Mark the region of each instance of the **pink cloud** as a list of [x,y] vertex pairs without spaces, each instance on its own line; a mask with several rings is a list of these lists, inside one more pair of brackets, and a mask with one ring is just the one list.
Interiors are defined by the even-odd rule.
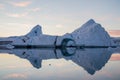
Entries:
[[57,24],[56,27],[58,28],[62,28],[64,26],[61,24]]
[[9,74],[3,77],[3,79],[10,79],[10,78],[14,79],[12,78],[17,79],[15,78],[26,79],[27,77],[27,75],[25,74],[21,74],[23,73],[19,74],[21,73],[16,73],[12,74]]
[[35,12],[40,10],[40,8],[35,8],[31,9],[31,11]]
[[120,30],[109,30],[108,33],[112,36],[116,37],[120,37]]
[[16,13],[8,13],[7,16],[12,17],[18,18],[27,16],[28,15],[27,11],[26,13],[20,13],[22,14],[18,13],[20,14]]
[[14,5],[12,6],[21,7],[25,7],[31,4],[33,2],[27,1],[23,1],[25,2],[10,2],[10,4]]
[[120,54],[112,54],[111,58],[109,59],[112,61],[116,61],[120,60]]
[[4,5],[2,4],[0,4],[0,9],[4,9]]

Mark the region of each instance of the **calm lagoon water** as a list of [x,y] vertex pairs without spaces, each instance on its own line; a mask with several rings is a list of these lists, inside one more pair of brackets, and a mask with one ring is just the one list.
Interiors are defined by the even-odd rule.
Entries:
[[120,80],[120,48],[114,49],[116,48],[95,48],[89,49],[91,48],[85,49],[78,49],[71,48],[67,49],[18,49],[6,50],[0,49],[0,80]]

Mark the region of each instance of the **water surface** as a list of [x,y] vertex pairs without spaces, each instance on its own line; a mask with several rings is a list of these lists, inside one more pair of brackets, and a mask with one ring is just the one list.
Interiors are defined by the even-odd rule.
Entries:
[[0,68],[0,76],[1,80],[119,80],[120,70],[119,72],[120,66],[120,53],[119,48],[115,49],[116,48],[93,48],[77,49],[73,48],[61,49],[54,49],[56,48],[50,49],[42,49],[38,48],[40,49],[14,49],[8,50],[4,49],[0,49],[0,63],[1,61]]

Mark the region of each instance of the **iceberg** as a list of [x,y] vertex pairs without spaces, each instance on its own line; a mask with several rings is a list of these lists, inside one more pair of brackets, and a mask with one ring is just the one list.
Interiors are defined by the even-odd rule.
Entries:
[[[62,47],[60,48],[69,47],[76,47],[80,46],[89,47],[113,47],[120,46],[120,41],[117,40],[119,39],[111,38],[109,35],[102,26],[98,23],[97,23],[92,19],[91,19],[88,21],[79,28],[75,30],[71,33],[67,33],[62,36],[55,36],[47,35],[42,33],[42,27],[40,25],[36,25],[30,32],[25,35],[21,36],[16,36],[4,38],[0,38],[0,46],[5,46],[9,45],[10,48],[17,47],[23,47],[27,48],[36,47]],[[116,42],[117,41],[119,42]],[[7,43],[8,42],[10,43]]]

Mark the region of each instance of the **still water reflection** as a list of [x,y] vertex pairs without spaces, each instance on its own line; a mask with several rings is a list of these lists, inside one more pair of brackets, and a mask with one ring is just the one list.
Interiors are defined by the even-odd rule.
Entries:
[[[10,55],[13,54],[16,56],[20,57],[21,59],[25,59],[29,61],[34,68],[39,71],[39,69],[42,69],[42,62],[44,62],[46,60],[52,60],[52,61],[64,59],[65,60],[69,62],[70,63],[72,64],[69,64],[71,67],[74,63],[75,66],[76,64],[78,69],[78,66],[84,68],[82,69],[86,71],[85,72],[89,73],[90,75],[87,76],[94,75],[95,75],[96,71],[98,71],[102,69],[106,64],[110,58],[113,53],[120,53],[119,48],[116,49],[112,48],[96,48],[80,49],[71,48],[61,49],[49,48],[45,49],[43,48],[41,49],[10,49],[12,50],[6,49],[0,49],[0,53],[3,54],[3,53],[10,54]],[[51,78],[49,79],[56,80],[62,79],[67,80],[71,80],[69,79],[74,80],[72,79],[77,80],[83,80],[83,78],[81,79],[81,77],[79,76],[72,78],[70,76],[66,78],[66,77],[63,73],[62,76],[63,74],[62,78],[56,79]],[[59,63],[59,61],[55,64],[61,65],[59,64],[62,64],[61,60]],[[85,80],[92,80],[87,77],[86,76]],[[107,80],[107,78],[101,78],[97,79],[94,80],[104,79],[102,80],[106,79]],[[18,80],[19,78],[19,76],[17,75],[13,75],[16,76]],[[73,73],[75,72],[74,69],[71,69]],[[114,78],[109,79],[108,77],[108,80],[112,80]],[[54,70],[58,71],[54,68],[53,70]],[[50,63],[49,66],[52,66]],[[42,70],[43,74],[45,73]],[[6,80],[6,79],[7,78],[2,78],[4,79]],[[10,80],[9,79],[8,77],[7,80]],[[13,65],[15,64],[10,63]],[[114,68],[113,66],[111,69]],[[17,63],[19,62],[17,61],[16,61]],[[71,62],[68,61],[72,61],[72,63]],[[25,78],[26,80],[28,79],[26,78]],[[115,79],[118,80],[118,78]],[[7,70],[2,70],[5,71]],[[40,79],[42,78],[37,78]],[[46,80],[46,78],[44,79],[45,80]],[[34,73],[33,75],[35,75]],[[46,76],[47,77],[47,73]],[[34,79],[36,79],[35,77]],[[95,77],[96,79],[96,76]]]

